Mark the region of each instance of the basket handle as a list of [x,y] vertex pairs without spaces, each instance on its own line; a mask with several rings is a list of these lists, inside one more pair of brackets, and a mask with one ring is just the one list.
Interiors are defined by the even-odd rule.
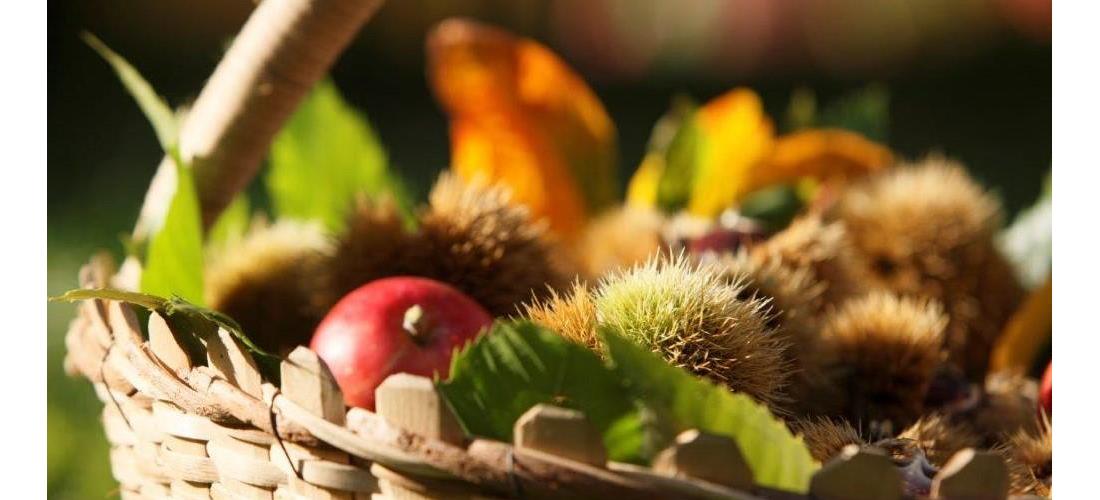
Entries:
[[[384,0],[264,0],[256,7],[196,100],[181,129],[179,140],[181,154],[192,166],[201,209],[204,229],[209,228],[235,195],[246,187],[255,175],[274,137],[307,92],[325,74],[359,29],[377,10]],[[160,163],[147,192],[133,235],[135,240],[144,240],[162,221],[175,190],[176,176],[173,160],[166,156]]]

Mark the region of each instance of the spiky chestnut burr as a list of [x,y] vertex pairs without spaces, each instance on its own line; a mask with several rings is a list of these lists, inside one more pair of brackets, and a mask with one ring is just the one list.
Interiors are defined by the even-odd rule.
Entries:
[[595,299],[598,321],[658,353],[670,362],[773,406],[783,399],[781,391],[790,372],[785,352],[790,345],[768,325],[768,307],[762,299],[743,299],[744,285],[741,281],[730,282],[714,264],[694,264],[682,256],[656,257],[628,271],[616,272],[604,278],[595,292]]
[[319,225],[289,220],[281,220],[273,224],[256,222],[243,239],[211,254],[205,272],[205,301],[210,307],[234,318],[248,335],[266,350],[282,353],[298,345],[306,344],[329,305],[324,302],[323,267],[332,250],[332,245]]
[[337,239],[334,252],[326,267],[327,295],[324,300],[331,306],[347,294],[366,283],[385,277],[403,275],[425,275],[427,269],[425,263],[430,261],[431,257],[427,250],[419,241],[419,236],[405,227],[405,223],[394,202],[386,197],[376,200],[358,198],[349,214],[345,230]]
[[507,189],[496,186],[478,186],[467,184],[450,174],[443,174],[430,193],[430,205],[418,215],[418,229],[409,231],[391,202],[360,202],[349,219],[347,231],[340,237],[328,270],[331,302],[365,283],[384,277],[403,275],[427,277],[450,284],[472,297],[495,316],[514,315],[522,303],[566,286],[573,273],[556,253],[556,245],[549,239],[542,224],[531,221],[525,208],[510,203]]
[[940,306],[931,300],[904,298],[885,292],[875,292],[846,302],[838,308],[827,313],[814,355],[804,360],[810,385],[799,401],[803,413],[830,416],[840,416],[858,424],[862,430],[886,437],[914,422],[922,413],[925,394],[938,365],[942,360],[941,347],[943,330],[947,321]]
[[994,246],[993,238],[1002,218],[999,202],[970,177],[962,165],[939,156],[931,156],[918,163],[903,165],[884,174],[869,178],[844,192],[831,213],[831,217],[845,224],[856,248],[870,264],[871,282],[902,294],[928,296],[943,303],[951,319],[945,339],[951,362],[962,368],[971,380],[979,383],[984,379],[991,347],[1022,296],[1021,288],[1007,263]]
[[568,339],[586,346],[598,352],[602,347],[597,334],[597,315],[596,306],[589,287],[577,280],[569,293],[561,293],[551,290],[549,296],[524,306],[524,316],[558,333]]
[[902,438],[885,439],[870,443],[863,439],[855,428],[842,419],[816,418],[818,419],[800,419],[791,423],[792,430],[800,434],[814,459],[824,463],[835,457],[847,446],[853,444],[861,447],[870,446],[886,452],[897,469],[902,482],[904,492],[908,495],[917,497],[928,495],[937,468],[929,461],[924,449],[914,440]]
[[664,215],[652,208],[629,205],[624,206],[605,212],[590,222],[575,245],[574,251],[585,275],[592,279],[596,279],[612,271],[630,268],[645,261],[664,247],[663,234],[666,219]]
[[805,267],[789,267],[789,262],[776,259],[766,259],[742,249],[735,254],[703,254],[702,261],[713,260],[727,278],[734,281],[741,279],[742,288],[740,298],[744,300],[764,300],[769,306],[768,325],[790,345],[785,354],[791,371],[785,391],[790,397],[786,401],[792,405],[786,411],[797,412],[796,400],[802,397],[810,385],[802,360],[813,355],[819,330],[817,318],[825,285],[815,280],[813,269]]
[[465,183],[454,175],[443,173],[430,193],[430,206],[420,217],[420,241],[430,259],[423,264],[433,278],[452,284],[472,297],[496,316],[518,314],[522,303],[535,299],[546,297],[550,290],[565,289],[575,274],[547,232],[544,222],[532,221],[526,208],[511,202],[509,191],[502,186]]
[[983,438],[969,423],[941,414],[929,414],[923,416],[917,421],[899,434],[897,438],[911,440],[924,451],[930,462],[938,467],[943,465],[951,456],[965,448],[983,448]]
[[844,224],[825,222],[817,215],[807,215],[794,220],[787,228],[773,236],[763,243],[755,246],[753,252],[756,258],[763,261],[776,261],[790,269],[806,268],[812,270],[814,280],[823,284],[818,308],[838,303],[867,291],[867,265],[853,247]]
[[982,397],[974,408],[962,413],[960,417],[968,420],[975,429],[979,430],[984,440],[983,446],[989,447],[1003,443],[1006,437],[1022,432],[1036,433],[1040,430],[1036,415],[1038,385],[1036,381],[1022,375],[1002,372],[989,374],[986,380]]
[[824,463],[837,456],[847,445],[854,444],[861,446],[869,444],[859,435],[858,430],[842,419],[816,418],[802,418],[791,421],[789,425],[792,431],[800,436],[814,459],[820,462]]
[[1012,436],[1005,445],[998,448],[1005,458],[1009,468],[1011,485],[1010,494],[1021,495],[1031,494],[1046,497],[1051,496],[1052,480],[1052,430],[1049,419],[1044,418],[1036,423],[1034,431],[1020,430]]
[[812,269],[805,267],[790,267],[787,262],[777,259],[761,258],[761,254],[752,254],[741,248],[736,254],[706,254],[700,259],[705,262],[713,262],[731,282],[741,281],[741,300],[759,299],[767,302],[772,312],[769,316],[769,325],[792,344],[791,357],[796,358],[817,335],[815,316],[821,305],[821,297],[826,285],[816,280]]

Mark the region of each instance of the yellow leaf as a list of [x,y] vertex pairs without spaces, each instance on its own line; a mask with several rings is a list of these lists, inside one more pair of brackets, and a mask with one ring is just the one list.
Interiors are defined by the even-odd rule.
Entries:
[[429,71],[433,90],[451,121],[452,167],[462,178],[502,182],[512,188],[516,201],[526,204],[536,217],[545,217],[553,230],[566,237],[575,235],[589,216],[616,201],[616,130],[601,103],[580,77],[546,47],[495,28],[464,20],[449,20],[440,24],[428,38]]
[[1052,325],[1052,281],[1049,277],[1045,284],[1033,290],[1026,300],[1010,319],[992,352],[990,366],[992,372],[1005,370],[1020,373],[1028,373],[1038,352],[1050,338]]
[[688,207],[690,212],[696,215],[707,217],[715,216],[752,190],[750,181],[753,169],[767,156],[772,146],[774,132],[771,120],[766,116],[759,96],[749,89],[737,88],[710,101],[698,111],[695,118],[701,137],[697,153],[692,192]]
[[646,154],[641,164],[633,175],[627,188],[627,204],[644,207],[652,207],[656,206],[659,182],[664,171],[664,162],[663,153],[651,152]]
[[750,182],[752,190],[779,183],[786,183],[804,176],[824,180],[860,176],[889,166],[894,161],[890,149],[869,140],[857,133],[839,129],[811,129],[782,136],[775,142],[774,147],[767,160],[754,170]]

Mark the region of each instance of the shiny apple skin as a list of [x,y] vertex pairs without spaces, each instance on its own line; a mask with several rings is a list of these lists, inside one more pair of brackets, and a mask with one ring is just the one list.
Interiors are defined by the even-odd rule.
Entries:
[[[456,350],[475,338],[492,323],[492,316],[474,300],[449,285],[434,280],[417,277],[392,277],[373,281],[349,293],[334,306],[319,325],[309,345],[328,365],[343,393],[347,405],[374,410],[374,391],[389,375],[402,372],[429,377],[437,375],[445,379],[449,374],[451,357]],[[415,338],[405,327],[406,312],[417,304],[423,312]]]

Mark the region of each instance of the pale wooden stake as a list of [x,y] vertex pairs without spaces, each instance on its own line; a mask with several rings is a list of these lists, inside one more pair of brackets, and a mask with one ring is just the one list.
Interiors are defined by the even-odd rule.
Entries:
[[[346,417],[346,407],[340,390],[326,364],[312,351],[299,345],[281,364],[281,391],[283,395],[309,412],[339,425],[344,425]],[[290,491],[305,498],[328,500],[351,500],[354,495],[350,492],[321,487],[298,478],[303,461],[315,458],[345,464],[350,464],[350,455],[338,450],[305,447],[284,442],[271,445],[271,459],[277,463],[286,464]],[[283,448],[290,456],[290,464],[286,463]],[[276,498],[281,494],[276,490]]]
[[552,455],[602,468],[606,465],[607,455],[600,432],[590,424],[584,414],[578,411],[544,404],[540,404],[531,408],[520,417],[514,425],[513,436],[515,448],[520,451],[527,451],[531,450]]
[[230,383],[239,388],[244,392],[258,399],[262,399],[262,379],[256,362],[235,337],[228,330],[218,327],[217,338],[207,342],[207,355],[208,365],[214,369]]
[[281,363],[282,394],[286,397],[306,410],[328,421],[341,425],[345,424],[346,408],[342,394],[326,364],[312,351],[300,345],[292,351],[285,361]]
[[899,473],[891,461],[881,450],[871,449],[861,449],[856,445],[847,445],[837,457],[823,466],[811,479],[810,492],[816,498],[822,500],[897,500],[902,498],[902,486]]
[[1009,486],[1009,471],[1003,459],[999,454],[991,452],[978,452],[971,448],[967,448],[958,452],[947,461],[933,480],[931,488],[931,496],[935,498],[966,500],[1002,500],[1008,496]]
[[745,461],[736,442],[728,437],[703,433],[697,430],[687,430],[678,435],[673,445],[659,453],[654,459],[652,467],[656,472],[668,476],[686,478],[696,478],[737,489],[746,490],[753,486],[753,473]]
[[188,354],[174,334],[164,318],[154,311],[150,315],[148,323],[149,339],[150,348],[158,360],[182,379],[194,367]]
[[396,426],[414,433],[460,446],[464,439],[464,434],[456,419],[441,397],[430,379],[405,373],[399,373],[387,377],[375,392],[375,397],[377,413]]
[[137,317],[130,305],[115,301],[109,301],[107,306],[108,312],[108,317],[112,335],[116,342],[131,342],[135,344],[141,344],[143,340],[139,322]]
[[[391,425],[419,435],[461,446],[464,440],[464,434],[456,419],[438,393],[429,378],[399,372],[388,377],[375,391],[376,411]],[[460,484],[446,481],[418,481],[376,463],[371,466],[371,472],[379,479],[378,484],[383,494],[389,499],[416,500],[435,498],[463,498]]]

